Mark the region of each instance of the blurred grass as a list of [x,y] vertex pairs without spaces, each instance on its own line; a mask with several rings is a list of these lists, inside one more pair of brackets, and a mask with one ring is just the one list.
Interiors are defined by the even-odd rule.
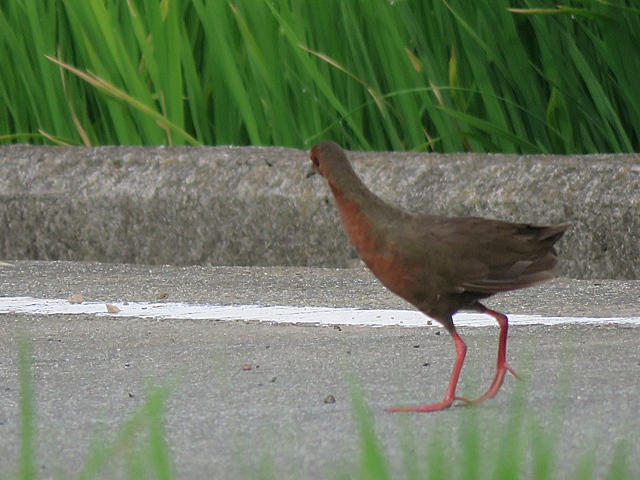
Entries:
[[631,0],[569,0],[560,5],[544,0],[397,0],[361,0],[316,2],[309,0],[163,0],[151,2],[140,0],[14,0],[0,3],[0,44],[5,55],[0,65],[0,143],[18,142],[97,145],[102,144],[151,145],[243,144],[306,147],[323,138],[331,138],[352,149],[572,153],[640,151],[640,63],[628,58],[640,43],[640,8]]
[[[374,417],[356,380],[352,377],[348,384],[358,441],[358,457],[350,469],[336,474],[333,479],[390,480],[397,478],[412,480],[522,479],[549,480],[557,478],[556,463],[561,461],[560,435],[567,403],[562,401],[554,406],[553,411],[544,413],[553,419],[551,427],[545,430],[527,410],[525,383],[520,384],[507,412],[483,412],[482,407],[462,408],[456,414],[459,424],[457,432],[432,431],[428,440],[416,438],[411,427],[416,414],[399,414],[402,434],[400,475],[391,465],[389,455],[376,429]],[[86,480],[101,478],[154,479],[165,480],[176,478],[166,428],[165,409],[175,385],[149,389],[144,402],[124,423],[110,439],[99,433],[95,435],[82,469],[76,478]],[[31,369],[31,350],[26,335],[22,334],[18,343],[18,374],[20,386],[20,422],[17,470],[14,479],[19,480],[34,480],[41,478],[37,468],[37,432],[34,384]],[[627,443],[618,442],[604,472],[596,473],[595,462],[598,443],[593,439],[593,446],[587,449],[569,478],[580,480],[603,478],[610,480],[624,480],[636,478],[630,463],[630,453]],[[244,478],[276,479],[282,478],[269,449],[261,455],[258,468],[245,471]],[[495,420],[495,415],[508,418],[503,428]],[[240,465],[256,455],[238,459]]]
[[[513,398],[508,411],[496,413],[507,420],[504,428],[490,419],[496,412],[487,415],[482,412],[482,407],[464,408],[458,414],[459,425],[457,435],[436,430],[430,434],[430,439],[408,439],[406,427],[402,447],[402,471],[394,473],[388,466],[388,456],[376,431],[373,415],[369,412],[360,390],[351,388],[351,397],[355,421],[359,432],[360,464],[351,475],[345,475],[340,479],[379,480],[392,480],[399,477],[408,480],[466,480],[470,479],[505,480],[518,480],[522,479],[549,480],[560,478],[583,480],[602,478],[610,480],[626,480],[637,477],[630,465],[629,445],[622,441],[616,444],[611,458],[603,472],[596,472],[595,465],[597,442],[579,458],[576,470],[571,472],[564,471],[561,478],[557,468],[564,460],[560,444],[564,407],[562,403],[551,412],[546,412],[554,421],[552,428],[544,429],[534,415],[528,411],[525,386],[520,385]],[[416,414],[405,414],[412,422]]]

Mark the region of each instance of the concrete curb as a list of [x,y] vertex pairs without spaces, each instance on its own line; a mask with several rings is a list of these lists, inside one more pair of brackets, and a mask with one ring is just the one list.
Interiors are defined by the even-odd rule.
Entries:
[[[123,263],[192,265],[276,265],[346,267],[358,262],[341,229],[330,193],[321,179],[304,179],[309,165],[307,152],[295,149],[251,147],[154,148],[132,147],[66,148],[13,145],[0,147],[0,257],[6,259],[50,259]],[[404,209],[447,215],[475,215],[533,223],[571,223],[571,229],[560,243],[561,275],[577,278],[635,279],[640,277],[640,155],[542,156],[354,152],[351,157],[357,170],[371,190]]]

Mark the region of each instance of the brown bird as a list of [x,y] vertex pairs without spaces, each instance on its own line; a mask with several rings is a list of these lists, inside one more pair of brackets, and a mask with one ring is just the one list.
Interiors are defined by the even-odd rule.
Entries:
[[[557,253],[553,246],[563,235],[569,225],[537,226],[473,217],[447,217],[411,214],[389,205],[369,190],[355,173],[344,151],[335,143],[326,140],[312,148],[310,154],[313,169],[308,176],[317,173],[326,179],[333,194],[347,235],[362,260],[384,286],[445,327],[455,341],[456,359],[444,399],[440,402],[416,406],[389,408],[390,412],[430,412],[448,408],[457,400],[470,404],[477,404],[496,395],[502,384],[507,371],[518,377],[506,360],[508,320],[505,315],[488,308],[478,301],[497,293],[529,287],[552,279],[557,261]],[[487,392],[472,402],[456,395],[456,388],[465,357],[467,347],[456,330],[451,316],[461,309],[478,311],[493,317],[500,326],[496,374]]]

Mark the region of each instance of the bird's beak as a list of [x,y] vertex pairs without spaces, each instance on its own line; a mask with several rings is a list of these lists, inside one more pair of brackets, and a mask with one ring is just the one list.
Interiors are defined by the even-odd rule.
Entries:
[[316,173],[312,166],[311,166],[305,176],[305,178],[309,178],[315,175]]

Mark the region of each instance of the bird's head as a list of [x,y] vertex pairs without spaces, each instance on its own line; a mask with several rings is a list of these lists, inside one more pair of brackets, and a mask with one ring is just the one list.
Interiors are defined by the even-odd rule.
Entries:
[[313,147],[310,152],[310,158],[312,162],[311,169],[307,174],[307,178],[312,176],[317,173],[332,183],[346,172],[352,173],[353,171],[344,151],[339,145],[331,141],[324,141]]

